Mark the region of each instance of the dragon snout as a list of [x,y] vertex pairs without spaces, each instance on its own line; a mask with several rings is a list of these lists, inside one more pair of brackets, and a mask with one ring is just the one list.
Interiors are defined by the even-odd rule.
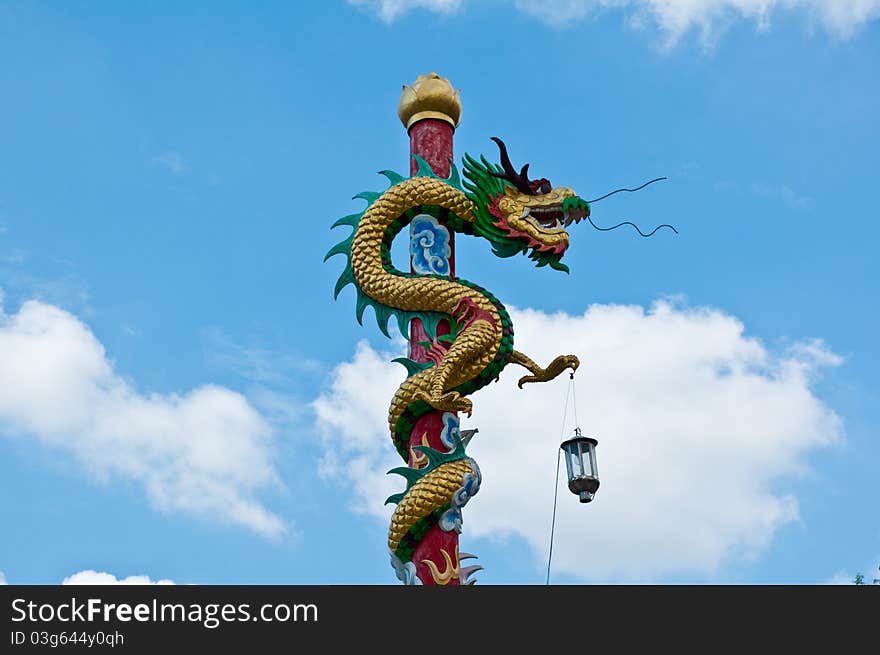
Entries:
[[577,222],[590,215],[589,203],[576,197],[570,197],[557,204],[527,207],[523,207],[521,218],[528,218],[545,230],[551,230],[563,228]]
[[564,200],[562,204],[562,208],[564,215],[563,225],[566,227],[574,223],[580,222],[581,220],[590,216],[590,210],[589,203],[578,197],[571,197]]

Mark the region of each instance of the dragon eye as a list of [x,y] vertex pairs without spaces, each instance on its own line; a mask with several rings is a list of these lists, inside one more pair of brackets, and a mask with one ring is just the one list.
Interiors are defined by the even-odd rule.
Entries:
[[551,183],[545,178],[540,178],[529,182],[530,193],[533,195],[546,194],[552,191]]

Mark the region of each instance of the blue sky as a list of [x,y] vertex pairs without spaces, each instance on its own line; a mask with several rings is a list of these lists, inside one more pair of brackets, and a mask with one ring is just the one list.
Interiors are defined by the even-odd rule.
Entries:
[[[587,198],[665,174],[670,180],[595,204],[592,217],[601,226],[631,219],[645,229],[666,222],[679,228],[644,240],[626,228],[603,234],[583,225],[573,228],[569,276],[492,256],[484,243],[458,239],[457,270],[517,309],[517,339],[535,359],[569,351],[584,356],[577,391],[580,417],[599,438],[603,489],[590,507],[562,495],[556,581],[815,583],[875,570],[880,558],[876,471],[880,401],[876,182],[879,163],[880,2],[474,2],[386,2],[246,3],[5,3],[0,10],[0,296],[0,571],[10,583],[55,583],[85,570],[187,583],[391,583],[381,502],[398,483],[381,475],[395,460],[380,420],[402,371],[386,363],[402,346],[384,339],[370,319],[358,327],[350,291],[331,301],[340,261],[320,261],[339,236],[328,229],[336,218],[360,209],[355,192],[382,188],[381,168],[407,169],[408,140],[395,114],[400,85],[434,69],[462,90],[463,115],[455,151],[495,155],[489,136],[504,137],[515,161]],[[543,583],[555,452],[566,382],[517,393],[502,383],[475,396],[473,455],[484,469],[484,487],[466,510],[462,548],[480,555],[484,583]],[[511,404],[523,413],[508,425]]]

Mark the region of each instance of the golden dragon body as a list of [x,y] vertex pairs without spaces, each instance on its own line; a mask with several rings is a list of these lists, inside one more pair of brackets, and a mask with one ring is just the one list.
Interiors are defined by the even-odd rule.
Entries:
[[[443,228],[487,238],[498,256],[526,253],[540,265],[567,270],[560,260],[568,245],[567,226],[589,215],[589,205],[566,187],[553,188],[547,180],[528,180],[525,167],[520,174],[512,169],[503,143],[498,140],[503,168],[466,156],[464,162],[465,181],[462,185],[454,166],[449,178],[438,178],[421,159],[416,175],[407,179],[385,170],[392,186],[382,194],[360,194],[369,204],[364,212],[346,217],[335,223],[353,226],[355,232],[326,255],[347,254],[349,262],[336,287],[336,293],[352,282],[358,291],[358,321],[367,305],[374,308],[381,329],[387,334],[387,321],[394,315],[403,334],[410,320],[417,318],[429,327],[431,363],[421,364],[401,358],[410,373],[393,397],[388,414],[390,432],[396,448],[406,462],[409,457],[409,437],[415,420],[433,410],[471,413],[472,403],[466,396],[496,379],[507,363],[516,363],[530,371],[518,383],[549,381],[565,370],[578,368],[578,359],[572,355],[558,356],[545,369],[513,348],[513,327],[506,309],[491,293],[468,281],[448,275],[406,273],[392,267],[389,247],[395,236],[417,216],[432,216]],[[404,467],[393,470],[407,478],[407,490],[388,499],[397,503],[387,541],[398,569],[406,566],[416,545],[428,526],[438,522],[443,529],[460,529],[460,508],[479,488],[480,474],[476,463],[467,456],[457,434],[449,453],[416,446],[429,461],[423,469]],[[440,321],[448,321],[450,335],[438,337],[435,329]]]

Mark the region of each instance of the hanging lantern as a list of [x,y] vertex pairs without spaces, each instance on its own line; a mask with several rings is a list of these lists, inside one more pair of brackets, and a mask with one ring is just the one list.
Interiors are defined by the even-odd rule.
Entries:
[[568,486],[572,493],[578,495],[581,503],[588,503],[592,501],[599,486],[598,472],[596,462],[595,447],[599,444],[596,439],[583,436],[579,428],[575,428],[575,433],[573,437],[563,442],[560,447],[565,456],[568,480]]

